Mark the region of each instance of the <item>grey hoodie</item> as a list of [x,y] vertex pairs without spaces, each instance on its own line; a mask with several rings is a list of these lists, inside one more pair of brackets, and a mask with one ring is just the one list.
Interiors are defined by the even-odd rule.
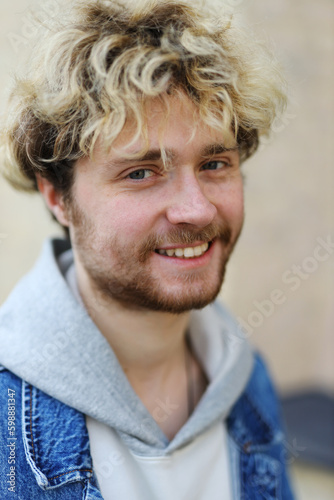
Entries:
[[35,266],[18,284],[0,310],[0,363],[20,377],[56,399],[115,429],[126,445],[136,454],[161,456],[170,453],[183,446],[214,424],[228,415],[231,408],[243,391],[251,373],[253,356],[248,344],[240,334],[237,323],[221,305],[217,302],[201,310],[192,312],[189,328],[192,345],[208,376],[210,383],[203,397],[190,418],[170,443],[166,437],[132,389],[113,351],[67,282],[65,275],[74,260],[66,240],[47,240]]

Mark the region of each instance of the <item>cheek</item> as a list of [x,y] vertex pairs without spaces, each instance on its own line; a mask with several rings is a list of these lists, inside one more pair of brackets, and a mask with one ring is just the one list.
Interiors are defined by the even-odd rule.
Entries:
[[243,202],[242,198],[235,198],[227,200],[222,203],[218,209],[218,211],[223,221],[227,222],[233,231],[234,230],[236,233],[239,232],[242,226],[244,218],[244,211]]
[[231,214],[234,215],[235,219],[238,220],[243,221],[244,215],[244,197],[243,188],[241,185],[241,187],[233,192],[231,198],[230,202],[230,206]]
[[153,223],[152,211],[149,204],[136,203],[135,200],[116,196],[115,198],[107,200],[99,208],[98,223],[100,230],[104,233],[115,235],[118,241],[124,242],[130,239],[142,238],[152,231]]
[[208,198],[216,207],[220,216],[231,224],[237,225],[242,223],[244,215],[244,205],[243,184],[241,180],[239,181],[227,182],[222,185],[214,185],[206,188],[206,194]]

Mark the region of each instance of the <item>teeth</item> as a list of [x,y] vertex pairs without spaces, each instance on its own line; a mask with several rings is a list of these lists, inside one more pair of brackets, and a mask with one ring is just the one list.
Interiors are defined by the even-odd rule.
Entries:
[[207,243],[202,244],[202,251],[203,253],[207,251],[209,247],[209,243],[205,242]]
[[200,256],[206,252],[207,251],[209,247],[209,243],[203,243],[203,244],[195,247],[179,248],[163,250],[165,249],[158,249],[158,254],[163,255],[171,257],[175,256],[179,258],[191,258]]
[[193,249],[194,253],[195,256],[199,256],[203,253],[202,248],[202,246],[198,246]]
[[178,248],[180,249],[175,249],[175,256],[178,257],[183,257],[184,255],[184,251],[185,249]]
[[189,258],[194,257],[194,249],[190,247],[191,248],[185,248],[183,253],[185,258]]

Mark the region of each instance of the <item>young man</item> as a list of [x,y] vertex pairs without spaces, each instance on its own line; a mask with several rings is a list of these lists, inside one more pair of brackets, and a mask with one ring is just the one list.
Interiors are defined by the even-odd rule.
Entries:
[[17,286],[0,311],[1,484],[1,498],[48,499],[211,499],[292,499],[286,468],[278,402],[263,362],[250,348],[233,318],[215,299],[220,290],[228,260],[241,231],[243,220],[243,187],[241,163],[256,150],[260,135],[267,132],[277,112],[285,105],[274,62],[226,19],[190,4],[170,0],[129,3],[89,0],[76,4],[48,30],[38,46],[39,55],[26,79],[18,81],[12,95],[10,118],[5,133],[7,176],[14,185],[41,192],[51,213],[67,231],[69,239],[47,241],[35,267]]

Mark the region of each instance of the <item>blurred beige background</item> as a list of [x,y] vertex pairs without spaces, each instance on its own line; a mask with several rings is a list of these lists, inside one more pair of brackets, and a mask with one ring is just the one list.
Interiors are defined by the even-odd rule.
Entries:
[[[334,394],[334,248],[327,244],[334,241],[334,97],[334,1],[329,0],[224,0],[228,4],[235,8],[259,35],[270,44],[281,62],[290,86],[290,103],[286,116],[276,121],[272,137],[263,144],[256,156],[243,166],[246,177],[246,221],[243,234],[229,266],[222,297],[244,326],[250,339],[265,355],[278,386],[283,392],[309,387],[322,388]],[[60,230],[51,220],[38,197],[15,192],[0,179],[0,304],[23,273],[30,268],[39,252],[42,241],[49,235],[60,234]],[[4,110],[5,95],[13,72],[25,56],[33,29],[27,9],[38,2],[30,0],[1,3],[0,11],[0,35],[1,84],[0,111]],[[312,483],[312,471],[308,470],[305,474],[297,470],[295,476],[298,488],[306,492],[300,498],[334,499],[334,484],[326,474],[316,483]],[[55,14],[59,8],[57,0],[44,0],[39,7],[41,13],[46,16]]]

